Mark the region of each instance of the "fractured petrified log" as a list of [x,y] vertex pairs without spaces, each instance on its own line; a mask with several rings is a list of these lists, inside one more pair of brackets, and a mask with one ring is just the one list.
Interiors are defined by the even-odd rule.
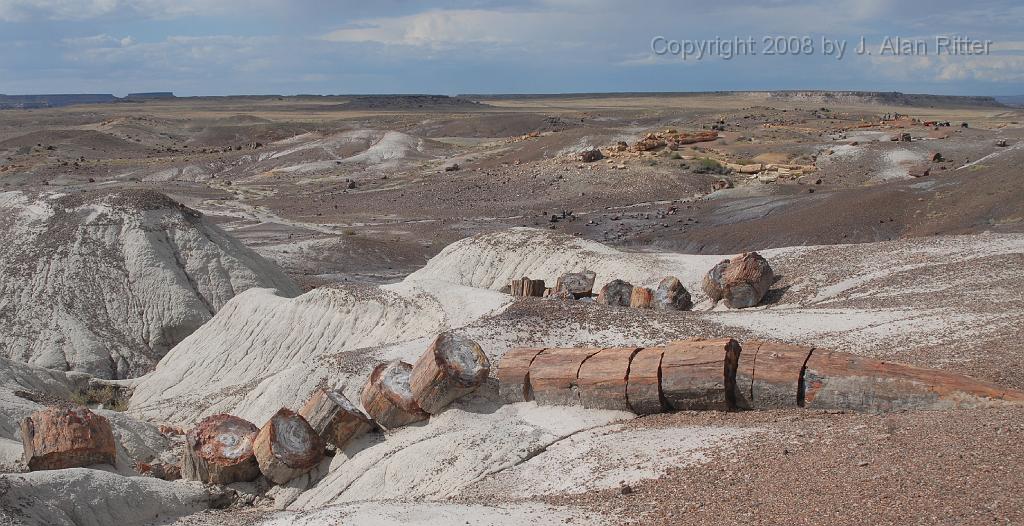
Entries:
[[554,295],[573,299],[578,299],[591,296],[596,276],[595,272],[589,271],[584,271],[577,273],[565,273],[557,279],[553,292]]
[[450,333],[441,333],[413,366],[410,381],[410,387],[414,399],[421,409],[431,414],[438,414],[453,401],[474,391],[487,379],[490,369],[490,361],[477,343],[467,338]]
[[503,355],[498,365],[496,374],[499,384],[499,396],[504,403],[512,403],[530,401],[534,399],[530,378],[530,366],[534,360],[544,349],[516,348],[510,350]]
[[596,301],[601,304],[613,306],[629,306],[633,290],[633,285],[621,279],[616,279],[609,282],[603,286],[598,295]]
[[653,298],[653,292],[651,289],[644,287],[634,287],[632,290],[630,302],[629,306],[633,308],[650,309]]
[[217,414],[205,418],[186,434],[181,473],[182,478],[213,484],[225,484],[250,481],[258,477],[260,472],[253,450],[253,444],[259,429],[249,421],[228,414]]
[[743,345],[736,376],[737,388],[737,404],[740,408],[753,409],[792,408],[801,404],[802,400],[803,370],[808,358],[813,351],[812,347],[757,341],[746,341]]
[[601,350],[583,362],[579,369],[577,383],[581,402],[584,408],[630,411],[630,407],[627,398],[627,383],[631,360],[640,348],[634,347],[624,347],[622,348],[609,348]]
[[731,260],[726,259],[718,263],[707,272],[703,279],[702,288],[705,294],[710,298],[712,302],[716,303],[722,299],[723,295],[723,275]]
[[886,362],[839,352],[815,350],[808,359],[804,375],[802,405],[815,409],[840,409],[864,411],[883,411],[917,409],[937,409],[983,407],[1009,402],[1024,403],[1024,393],[942,370],[928,369]]
[[627,399],[630,410],[639,415],[653,414],[663,412],[667,407],[661,389],[661,364],[663,357],[664,349],[659,347],[652,347],[639,350],[633,357],[629,366],[627,386]]
[[669,406],[675,410],[727,410],[736,408],[736,371],[741,350],[737,341],[730,338],[713,340],[695,340],[672,342],[664,346],[661,364],[661,387],[662,393]]
[[380,364],[373,370],[361,395],[361,401],[366,413],[385,429],[392,429],[427,419],[429,415],[420,408],[413,397],[409,384],[413,365],[397,360],[388,363]]
[[524,277],[520,279],[512,280],[509,285],[509,293],[516,297],[543,297],[546,286],[544,280],[533,280],[527,277]]
[[692,306],[692,302],[690,294],[677,278],[669,276],[662,279],[654,293],[654,298],[652,304],[653,308],[660,310],[689,310]]
[[729,308],[745,308],[754,306],[760,303],[767,293],[774,280],[774,273],[767,261],[761,256],[755,252],[747,252],[732,258],[722,275],[722,297]]
[[111,426],[107,419],[83,407],[59,406],[52,406],[33,413],[22,421],[20,426],[23,446],[23,458],[30,471],[60,469],[89,466],[96,464],[115,464],[116,446]]
[[601,351],[601,348],[557,348],[548,349],[536,356],[530,368],[530,382],[535,400],[541,405],[579,405],[578,384],[578,376],[581,366],[587,359]]
[[284,484],[296,477],[309,471],[318,464],[324,455],[324,444],[320,437],[304,418],[288,409],[282,408],[266,422],[257,435],[253,444],[253,450],[261,472],[271,481],[277,484]]
[[320,437],[325,442],[332,445],[338,449],[343,449],[352,440],[375,428],[373,421],[364,414],[338,390],[318,389],[300,410],[299,415],[303,417]]

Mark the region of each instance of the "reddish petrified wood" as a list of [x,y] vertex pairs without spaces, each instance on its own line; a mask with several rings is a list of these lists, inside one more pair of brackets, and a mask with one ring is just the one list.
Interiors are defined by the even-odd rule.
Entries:
[[187,480],[195,480],[213,484],[226,484],[255,480],[259,475],[259,468],[253,450],[253,443],[259,429],[249,421],[228,414],[217,414],[205,418],[186,434],[185,446],[182,463],[181,477]]
[[283,484],[309,471],[318,464],[324,455],[324,443],[314,429],[299,415],[283,407],[261,428],[253,444],[253,450],[261,472],[271,481],[277,484]]
[[653,308],[660,310],[689,310],[692,306],[692,301],[689,292],[681,283],[678,279],[672,276],[667,276],[659,284],[654,294],[654,299],[652,303]]
[[612,306],[629,306],[632,297],[633,289],[633,285],[621,279],[616,279],[609,282],[602,287],[596,299],[597,303]]
[[299,412],[323,440],[338,449],[343,449],[352,440],[375,428],[373,421],[365,415],[338,390],[317,389]]
[[544,280],[533,280],[527,277],[519,279],[513,280],[509,283],[510,294],[517,297],[543,297],[546,286]]
[[664,412],[667,408],[661,390],[661,365],[664,349],[660,347],[652,347],[639,350],[633,357],[629,369],[627,387],[627,399],[630,410],[637,414],[643,415]]
[[727,259],[718,263],[707,272],[703,278],[702,287],[703,291],[712,301],[716,303],[722,299],[723,295],[723,275],[728,266],[730,261]]
[[412,365],[397,360],[387,363],[378,365],[371,374],[361,396],[361,401],[366,413],[385,429],[392,429],[427,419],[429,415],[420,408],[413,397],[409,383],[411,378]]
[[736,407],[736,372],[741,349],[739,343],[732,339],[720,339],[716,340],[682,341],[669,343],[664,347],[661,365],[661,392],[671,408],[677,410],[728,410]]
[[651,308],[651,303],[653,299],[653,292],[651,289],[644,287],[633,287],[630,302],[630,307],[634,308],[647,309]]
[[33,413],[20,423],[23,446],[23,459],[31,471],[83,467],[95,464],[114,464],[116,455],[115,441],[111,427],[107,419],[83,407],[53,406]]
[[736,376],[737,388],[737,404],[740,408],[751,409],[790,408],[799,406],[804,366],[813,349],[809,347],[759,341],[746,341],[743,345]]
[[530,401],[534,399],[530,376],[530,367],[534,359],[545,349],[516,348],[506,352],[499,362],[496,374],[499,384],[499,396],[504,403],[512,403]]
[[450,333],[441,333],[414,365],[411,373],[410,386],[413,397],[421,409],[431,414],[438,414],[453,401],[474,391],[487,379],[490,369],[490,361],[477,343],[467,338]]
[[600,348],[559,348],[557,349],[547,349],[535,358],[530,368],[530,384],[533,390],[535,400],[542,405],[580,405],[577,389],[578,375],[581,365],[589,358],[600,351]]
[[583,362],[579,370],[577,382],[581,403],[586,408],[630,411],[630,407],[627,400],[627,382],[632,358],[639,349],[635,347],[625,347],[603,349]]
[[722,296],[727,305],[731,308],[745,308],[755,306],[763,300],[774,280],[774,273],[767,260],[755,252],[739,254],[731,260],[722,275]]
[[949,372],[880,361],[844,353],[816,349],[808,360],[804,376],[803,406],[816,409],[842,409],[872,411],[884,411],[914,409],[940,409],[958,407],[979,407],[1008,402],[1024,403],[1024,392],[1014,390]]

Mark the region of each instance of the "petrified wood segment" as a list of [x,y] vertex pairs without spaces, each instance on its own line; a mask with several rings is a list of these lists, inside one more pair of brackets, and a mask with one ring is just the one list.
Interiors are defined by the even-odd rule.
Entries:
[[661,385],[662,393],[670,407],[675,410],[726,410],[736,408],[736,371],[741,350],[738,342],[732,339],[685,341],[673,342],[664,346],[661,367]]
[[647,309],[651,308],[651,304],[653,299],[653,292],[651,289],[644,287],[633,287],[630,302],[630,307],[634,308]]
[[627,398],[630,409],[635,413],[641,415],[659,413],[667,410],[661,390],[661,365],[664,349],[659,347],[652,347],[639,350],[633,357],[630,364],[627,385]]
[[392,429],[427,419],[429,415],[420,408],[413,397],[409,384],[413,365],[397,360],[387,363],[378,365],[371,374],[361,396],[361,401],[366,413],[385,429]]
[[489,374],[490,364],[489,360],[478,344],[470,339],[450,333],[441,333],[413,366],[410,382],[411,391],[414,399],[421,409],[431,414],[438,414],[453,401],[474,391],[485,381]]
[[253,448],[260,470],[269,480],[277,484],[283,484],[307,472],[317,465],[324,455],[324,443],[314,429],[299,415],[283,407],[261,428],[254,441]]
[[1002,402],[1024,402],[1024,393],[948,372],[880,361],[839,352],[816,350],[809,359],[805,370],[803,399],[805,407],[817,409],[842,409],[872,411],[883,411],[917,409],[940,409],[958,407],[979,407],[998,404]]
[[702,286],[703,291],[712,301],[716,303],[722,299],[723,295],[723,275],[730,261],[727,259],[720,262],[710,269],[705,275],[703,279]]
[[324,442],[328,443],[339,449],[343,449],[350,441],[374,429],[374,423],[365,415],[338,390],[317,389],[298,413],[304,418]]
[[612,306],[629,306],[634,288],[632,284],[620,279],[615,279],[604,285],[599,293],[596,302],[602,304]]
[[249,421],[228,414],[217,414],[205,418],[186,434],[181,473],[182,478],[213,484],[227,484],[254,480],[260,473],[253,449],[253,444],[259,429]]
[[574,299],[578,299],[591,296],[596,276],[595,272],[587,271],[577,273],[568,273],[564,274],[557,279],[553,292],[553,294]]
[[627,381],[629,376],[630,364],[638,348],[633,347],[603,349],[583,362],[579,370],[577,384],[582,405],[586,408],[631,411],[627,399]]
[[678,279],[672,276],[669,276],[662,279],[654,293],[654,298],[652,304],[653,308],[660,310],[689,310],[692,306],[692,301],[689,292],[681,283]]
[[767,293],[774,280],[773,270],[764,258],[755,252],[750,252],[738,255],[732,259],[722,275],[722,296],[729,308],[745,308],[754,306],[760,303]]
[[511,281],[509,287],[511,295],[518,297],[543,297],[546,286],[544,280],[532,280],[526,276],[522,278]]
[[95,464],[115,464],[116,446],[111,427],[107,419],[83,407],[53,406],[33,413],[20,423],[23,446],[23,459],[31,471],[83,467]]
[[512,403],[529,401],[534,399],[530,376],[530,366],[534,360],[544,349],[516,348],[505,353],[499,363],[496,374],[499,384],[499,396],[504,403]]
[[600,351],[600,348],[559,348],[555,349],[547,349],[537,356],[530,368],[530,384],[533,390],[535,400],[542,405],[577,405],[581,404],[578,394],[578,374],[583,363],[589,358]]
[[804,365],[814,349],[810,347],[758,341],[746,341],[743,346],[736,377],[737,385],[737,403],[739,407],[746,409],[792,408],[798,406],[802,400],[801,390]]

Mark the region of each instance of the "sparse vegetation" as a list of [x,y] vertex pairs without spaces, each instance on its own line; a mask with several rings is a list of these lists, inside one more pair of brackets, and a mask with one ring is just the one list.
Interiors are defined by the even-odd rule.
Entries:
[[695,169],[694,167],[694,172],[700,174],[719,174],[723,175],[732,172],[728,168],[716,160],[706,157],[697,159]]
[[109,385],[100,387],[90,387],[84,390],[72,394],[69,400],[75,404],[92,407],[98,405],[105,409],[122,412],[128,409],[128,398],[123,390],[117,388],[114,386]]

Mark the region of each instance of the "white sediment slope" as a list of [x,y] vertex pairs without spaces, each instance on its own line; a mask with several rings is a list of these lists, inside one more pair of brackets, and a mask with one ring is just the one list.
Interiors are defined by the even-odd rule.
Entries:
[[52,369],[80,371],[104,378],[124,378],[145,374],[170,349],[210,319],[231,297],[252,287],[272,287],[287,295],[296,295],[300,290],[281,270],[229,236],[200,215],[155,192],[129,191],[110,194],[28,194],[10,191],[0,196],[0,356]]
[[176,517],[192,513],[208,508],[215,497],[201,483],[172,482],[143,477],[129,477],[94,469],[76,468],[18,474],[0,475],[0,521],[7,513],[14,524],[58,526],[127,526],[147,524],[163,524]]

